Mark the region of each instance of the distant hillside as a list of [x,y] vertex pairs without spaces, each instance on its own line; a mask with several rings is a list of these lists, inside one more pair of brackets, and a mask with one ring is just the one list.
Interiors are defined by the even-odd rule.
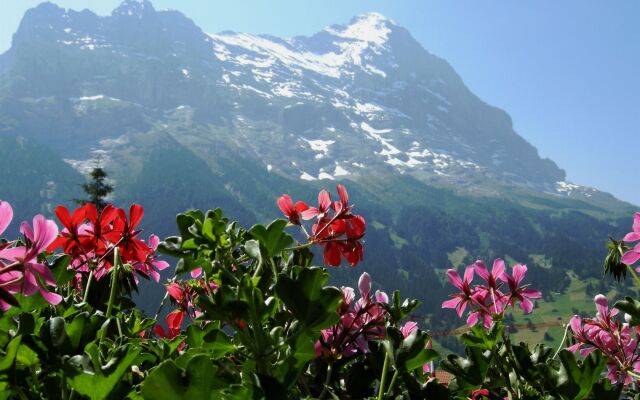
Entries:
[[[346,25],[333,25],[310,37],[280,38],[231,32],[207,34],[178,11],[156,11],[148,1],[124,1],[110,16],[100,17],[87,10],[78,13],[46,2],[26,12],[9,50],[0,57],[0,167],[3,173],[0,197],[14,203],[21,219],[40,211],[50,214],[52,206],[78,197],[82,174],[98,156],[116,184],[115,202],[124,205],[134,200],[145,205],[144,234],[155,232],[165,236],[174,232],[173,215],[192,206],[204,209],[219,207],[246,226],[280,216],[274,200],[284,191],[300,199],[313,200],[318,189],[344,182],[368,225],[363,268],[381,285],[423,300],[425,312],[434,312],[433,328],[451,326],[456,316],[439,311],[440,302],[451,290],[442,286],[445,268],[497,257],[528,264],[533,285],[545,291],[561,292],[571,285],[567,272],[573,270],[578,278],[600,277],[605,238],[627,232],[633,207],[606,193],[565,181],[565,173],[516,133],[508,113],[487,104],[472,93],[448,63],[424,49],[407,30],[376,12],[358,16]],[[335,270],[331,279],[337,284],[353,281],[359,272],[346,269]],[[160,293],[156,287],[148,302]]]

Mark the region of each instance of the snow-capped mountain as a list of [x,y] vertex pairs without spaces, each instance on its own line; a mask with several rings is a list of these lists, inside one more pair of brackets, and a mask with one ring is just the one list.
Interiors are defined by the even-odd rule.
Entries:
[[[0,198],[15,204],[15,221],[25,220],[37,212],[52,215],[52,208],[78,198],[83,174],[98,157],[116,185],[114,201],[124,207],[134,201],[145,205],[144,234],[172,235],[176,229],[170,217],[189,208],[210,209],[221,207],[225,214],[246,224],[269,221],[280,215],[274,200],[284,192],[308,202],[322,189],[343,181],[367,222],[366,270],[406,296],[419,298],[436,313],[438,308],[432,299],[447,297],[449,289],[438,284],[442,275],[435,270],[500,257],[528,264],[532,284],[544,291],[559,292],[567,288],[566,270],[573,269],[579,277],[601,277],[602,242],[608,235],[619,237],[627,231],[632,207],[605,193],[566,182],[564,172],[551,161],[540,158],[535,148],[514,132],[509,115],[476,97],[446,61],[428,52],[402,27],[377,12],[354,17],[348,24],[331,26],[310,37],[281,38],[232,32],[206,33],[178,11],[156,11],[150,2],[126,0],[108,16],[99,16],[87,10],[76,12],[46,2],[26,12],[9,50],[0,56]],[[346,283],[350,269],[331,271],[337,285]]]
[[447,62],[424,49],[408,31],[378,12],[355,16],[348,24],[331,26],[310,37],[281,38],[232,32],[205,33],[178,11],[156,11],[150,2],[126,0],[110,16],[100,17],[87,10],[77,12],[46,3],[28,11],[13,39],[12,49],[0,56],[0,79],[5,95],[0,97],[0,129],[4,132],[32,136],[57,148],[68,161],[79,167],[96,152],[108,161],[137,134],[164,131],[203,158],[212,158],[221,142],[256,160],[269,172],[308,181],[350,179],[381,174],[409,174],[422,181],[439,183],[466,190],[492,192],[496,185],[512,185],[529,190],[585,198],[598,192],[565,182],[565,173],[550,160],[540,158],[535,148],[514,132],[510,118],[504,111],[491,107],[475,96]]

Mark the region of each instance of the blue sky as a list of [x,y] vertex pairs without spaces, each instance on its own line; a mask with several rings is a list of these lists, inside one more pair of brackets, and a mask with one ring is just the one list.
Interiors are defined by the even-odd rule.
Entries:
[[[488,103],[506,110],[512,117],[516,131],[539,149],[541,155],[552,159],[568,173],[568,180],[610,192],[622,199],[640,205],[640,77],[640,2],[633,0],[610,2],[586,0],[543,0],[532,2],[505,0],[432,1],[428,0],[344,0],[300,1],[260,0],[248,1],[154,0],[156,9],[172,8],[180,10],[208,32],[232,30],[281,36],[309,35],[331,24],[348,22],[353,15],[368,11],[378,11],[406,27],[425,48],[448,61],[477,95]],[[40,3],[32,0],[0,0],[0,53],[9,48],[11,37],[26,9]],[[115,0],[57,0],[57,4],[63,7],[77,9],[88,8],[101,15],[109,14],[121,1]]]

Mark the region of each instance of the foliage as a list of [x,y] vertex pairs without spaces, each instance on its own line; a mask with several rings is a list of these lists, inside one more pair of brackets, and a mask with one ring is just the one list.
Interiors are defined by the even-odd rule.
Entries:
[[[441,356],[432,349],[430,334],[408,318],[420,302],[402,299],[398,290],[390,296],[375,288],[372,276],[364,271],[357,282],[358,300],[354,288],[328,286],[329,270],[313,265],[313,246],[323,249],[325,263],[336,268],[343,259],[352,267],[362,262],[362,238],[367,228],[363,217],[353,213],[344,186],[338,185],[339,201],[331,202],[329,192],[322,191],[316,208],[283,195],[277,201],[286,218],[247,229],[225,217],[220,209],[206,211],[190,210],[175,217],[179,234],[160,241],[153,234],[146,242],[139,238],[143,208],[132,204],[128,213],[110,204],[100,211],[91,203],[73,211],[60,206],[55,211],[63,230],[40,214],[21,226],[22,239],[0,243],[0,398],[110,399],[249,398],[407,398],[613,399],[637,395],[640,302],[628,297],[609,310],[605,296],[596,295],[597,317],[584,319],[575,315],[559,349],[512,342],[504,325],[505,309],[518,305],[528,314],[541,293],[523,284],[527,266],[517,264],[508,272],[505,262],[497,258],[490,273],[480,260],[467,267],[462,278],[452,269],[447,275],[458,291],[442,307],[455,308],[460,317],[469,309],[468,331],[460,337],[465,354]],[[166,295],[153,319],[137,310],[131,298],[140,277],[160,282],[158,272],[170,266],[158,258],[156,250],[177,259],[174,277],[165,283]],[[0,235],[7,229],[13,217],[13,207],[0,201]],[[299,243],[287,229],[299,227],[304,239]],[[452,382],[439,382],[441,369],[454,375]],[[616,318],[618,308],[628,314],[624,322]],[[303,220],[314,220],[310,231],[302,226]],[[173,309],[163,315],[160,310],[169,303]],[[476,274],[484,282],[471,285]],[[567,340],[575,342],[566,349],[561,348]],[[621,261],[638,261],[624,254]],[[625,242],[637,237],[626,235]]]
[[90,181],[81,185],[81,186],[87,197],[86,199],[78,199],[74,200],[75,203],[81,206],[87,203],[93,203],[101,212],[107,205],[107,197],[112,193],[114,189],[113,185],[110,184],[106,181],[108,176],[106,172],[98,163],[91,171],[89,175],[91,177]]

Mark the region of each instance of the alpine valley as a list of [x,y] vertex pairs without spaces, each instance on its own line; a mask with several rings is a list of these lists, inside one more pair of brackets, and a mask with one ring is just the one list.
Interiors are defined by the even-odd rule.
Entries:
[[[629,230],[633,207],[604,192],[566,182],[565,173],[553,161],[539,157],[537,150],[514,131],[509,115],[476,97],[447,62],[424,49],[407,30],[377,12],[356,16],[347,25],[333,25],[312,36],[287,38],[231,32],[205,33],[180,11],[156,11],[150,2],[126,0],[108,16],[63,9],[46,2],[26,12],[9,50],[0,56],[0,198],[14,204],[17,223],[39,211],[51,216],[53,207],[79,197],[84,176],[98,158],[117,187],[113,201],[126,208],[133,201],[145,205],[144,232],[167,236],[176,230],[167,217],[190,208],[211,209],[218,207],[245,226],[281,217],[274,199],[282,193],[296,194],[294,200],[312,201],[319,188],[333,189],[339,181],[345,184],[358,210],[367,220],[364,266],[379,286],[400,289],[404,296],[420,298],[430,329],[447,329],[459,322],[454,312],[439,308],[451,289],[443,286],[445,268],[464,266],[477,259],[527,263],[531,285],[545,292],[540,321],[554,321],[559,308],[578,309],[588,297],[589,288],[601,285],[606,236],[620,237]],[[333,283],[351,282],[362,272],[344,267],[333,270]],[[144,289],[151,310],[163,294],[162,287]]]

